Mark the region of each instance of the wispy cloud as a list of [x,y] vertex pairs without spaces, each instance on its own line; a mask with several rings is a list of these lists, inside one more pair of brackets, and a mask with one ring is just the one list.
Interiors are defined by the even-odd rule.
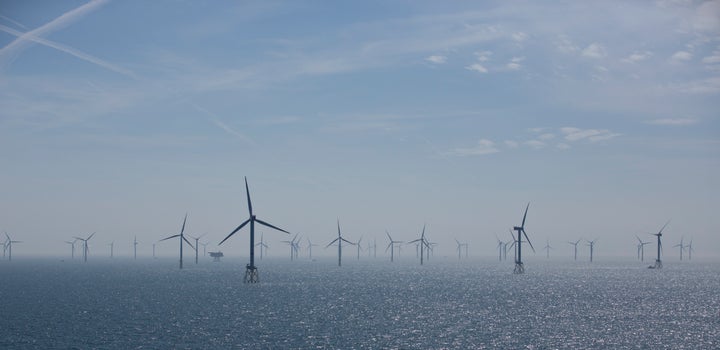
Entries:
[[[99,66],[124,75],[137,79],[137,76],[131,71],[93,56],[80,51],[65,45],[48,40],[32,35],[28,35],[28,33],[22,33],[3,25],[0,25],[0,31],[2,31],[15,36],[19,38],[23,37],[27,40],[53,48]],[[0,57],[2,57],[2,52],[0,52]]]
[[533,148],[538,149],[544,148],[546,145],[546,143],[542,141],[538,140],[531,140],[524,142],[524,144]]
[[623,62],[630,63],[635,63],[643,61],[648,59],[652,56],[652,52],[648,51],[636,51],[630,55],[622,60]]
[[648,121],[647,120],[647,124],[660,125],[678,126],[682,126],[695,124],[699,121],[694,118],[664,118],[662,119],[656,119]]
[[524,61],[525,57],[513,57],[509,63],[507,65],[506,63],[506,68],[510,70],[518,70],[522,68],[522,64],[521,66],[520,62]]
[[468,71],[469,70],[481,73],[488,73],[488,69],[479,63],[475,63],[465,67]]
[[100,7],[108,2],[108,0],[93,0],[85,4],[67,12],[42,26],[21,35],[0,50],[0,60],[5,60],[6,64],[10,62],[23,50],[36,41],[32,38],[40,38],[60,29],[83,17],[91,12],[96,10]]
[[565,135],[565,140],[573,142],[583,140],[587,140],[591,142],[595,142],[609,139],[617,137],[622,134],[612,132],[606,129],[583,129],[572,127],[562,127],[560,129],[561,133]]
[[691,60],[693,56],[690,52],[684,51],[676,51],[671,57],[671,61],[678,62],[687,61]]
[[447,58],[446,56],[438,55],[432,55],[428,57],[427,56],[426,61],[437,64],[443,64],[447,62]]
[[446,152],[446,155],[463,156],[471,156],[486,155],[500,152],[496,147],[494,142],[490,140],[486,139],[480,139],[477,144],[473,147],[467,148],[457,148],[449,152]]
[[588,46],[582,51],[582,55],[586,57],[595,58],[602,58],[607,56],[606,48],[598,43],[593,43]]

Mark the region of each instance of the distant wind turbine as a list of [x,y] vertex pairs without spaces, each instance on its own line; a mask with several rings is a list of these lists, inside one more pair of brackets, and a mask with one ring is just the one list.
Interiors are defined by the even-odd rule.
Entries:
[[680,243],[673,246],[674,247],[679,247],[680,249],[680,261],[682,261],[683,257],[683,250],[687,248],[687,246],[683,244],[684,239],[684,235],[682,238],[681,236],[681,241]]
[[552,248],[549,243],[549,238],[546,242],[546,246],[542,249],[545,249],[547,254],[546,257],[548,260],[550,255],[549,253]]
[[342,250],[342,243],[343,241],[351,245],[354,245],[354,243],[342,237],[339,222],[339,218],[337,222],[338,232],[338,237],[336,238],[328,244],[325,248],[326,248],[337,242],[338,248],[338,266],[341,266]]
[[290,241],[284,240],[286,241],[281,241],[282,243],[286,243],[289,245],[290,249],[290,260],[292,261],[296,255],[297,252],[296,247],[296,240],[298,236],[297,232],[294,237]]
[[517,232],[517,240],[514,242],[518,244],[516,250],[517,255],[515,265],[514,273],[519,274],[524,273],[524,265],[522,261],[522,236],[524,235],[528,243],[534,252],[535,252],[534,248],[527,235],[524,228],[526,218],[530,203],[528,203],[524,214],[521,226],[514,226],[513,230]]
[[499,255],[499,261],[502,261],[503,255],[503,250],[505,249],[506,245],[506,243],[499,239],[499,238],[496,234],[497,243],[497,247]]
[[160,240],[161,241],[158,242],[180,237],[179,238],[180,249],[179,252],[180,257],[179,260],[179,268],[182,269],[183,267],[183,242],[187,243],[190,247],[194,249],[193,245],[186,239],[184,235],[184,231],[186,224],[187,214],[186,212],[185,218],[184,218],[181,230],[179,234],[173,235]]
[[386,253],[389,248],[391,251],[391,262],[395,261],[394,260],[394,256],[395,244],[400,244],[404,242],[400,241],[397,241],[393,240],[388,231],[386,229],[386,234],[390,242],[389,243],[386,249]]
[[360,260],[360,253],[362,249],[361,245],[362,237],[363,239],[362,235],[356,244],[357,248],[357,260]]
[[198,264],[199,248],[199,239],[206,235],[208,233],[205,233],[197,237],[190,236],[191,238],[195,240],[195,263]]
[[11,239],[9,235],[5,232],[7,239],[5,242],[5,247],[3,248],[8,250],[8,261],[11,261],[12,259],[12,245],[15,243],[22,243],[22,241],[16,241]]
[[110,248],[110,258],[113,258],[114,256],[114,241],[113,241],[109,244],[108,244]]
[[313,244],[307,236],[306,239],[307,241],[308,257],[311,261],[312,259],[312,247],[314,246],[318,246],[317,244]]
[[570,244],[574,246],[574,260],[577,261],[577,246],[581,240],[581,239],[578,240],[574,242],[570,241],[567,242]]
[[423,265],[423,261],[424,253],[423,249],[425,248],[430,249],[430,245],[428,241],[427,241],[425,237],[425,233],[426,225],[424,225],[422,230],[421,237],[415,240],[407,242],[409,243],[407,244],[415,243],[417,242],[420,246],[420,264]]
[[134,254],[134,258],[136,261],[137,257],[137,247],[139,243],[137,240],[137,236],[134,236],[133,246]]
[[692,253],[694,250],[692,247],[692,240],[691,238],[690,242],[687,247],[688,249],[688,260],[691,260],[692,254]]
[[86,238],[76,237],[72,237],[83,242],[83,258],[84,262],[87,262],[87,258],[89,251],[88,241],[94,236],[95,232],[94,232]]
[[587,242],[589,243],[587,244],[590,248],[590,262],[593,262],[593,256],[594,246],[595,242],[599,239],[595,238],[597,239],[590,241],[588,240]]
[[[76,239],[72,241],[66,241],[64,242],[71,245],[71,258],[74,259],[75,245],[77,239]],[[4,243],[3,244],[4,246]]]
[[258,246],[260,251],[260,260],[264,259],[263,258],[264,250],[266,251],[268,247],[267,244],[264,243],[264,233],[261,233],[261,241],[255,245]]
[[255,252],[254,254],[255,244],[255,224],[256,222],[267,227],[289,234],[289,232],[259,219],[253,214],[251,201],[246,176],[245,178],[245,183],[248,207],[249,214],[249,218],[241,224],[219,243],[219,246],[246,225],[250,223],[250,263],[246,265],[246,271],[244,279],[244,282],[255,283],[259,282],[259,276],[257,268],[254,264]]
[[662,235],[662,231],[666,228],[670,221],[669,219],[664,226],[660,229],[658,233],[654,234],[651,234],[657,237],[657,257],[654,265],[650,266],[649,268],[657,269],[661,269],[662,267],[661,255],[662,245],[661,239]]
[[638,259],[641,259],[639,260],[644,261],[644,246],[651,243],[652,242],[643,242],[640,238],[640,237],[636,235],[638,242],[637,249],[638,247]]

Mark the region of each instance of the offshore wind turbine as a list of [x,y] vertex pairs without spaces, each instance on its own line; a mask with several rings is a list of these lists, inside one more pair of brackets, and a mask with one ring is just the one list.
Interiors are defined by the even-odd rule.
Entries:
[[528,243],[534,252],[535,252],[534,248],[527,235],[524,228],[526,218],[530,203],[528,203],[524,214],[521,226],[514,226],[512,230],[517,231],[517,238],[515,241],[517,247],[516,250],[516,258],[514,272],[516,274],[520,274],[524,273],[524,265],[522,261],[522,236],[524,235]]
[[154,260],[156,258],[155,249],[156,245],[157,244],[153,243],[153,251],[152,249],[153,253],[153,256],[152,256]]
[[425,238],[425,231],[426,225],[424,225],[423,228],[420,238],[412,241],[409,241],[408,244],[414,243],[417,242],[420,246],[420,264],[423,265],[423,260],[424,254],[423,250],[425,247],[430,250],[430,245],[428,241]]
[[95,232],[94,232],[86,238],[76,237],[72,237],[75,238],[77,240],[81,240],[83,243],[83,258],[84,262],[87,262],[87,256],[89,252],[88,241],[94,236]]
[[297,239],[298,235],[298,233],[297,232],[291,241],[284,240],[286,241],[281,241],[282,243],[286,243],[289,245],[290,249],[290,260],[292,261],[296,255],[296,249],[295,244],[296,244],[295,240]]
[[654,234],[651,234],[657,237],[657,257],[654,265],[653,265],[648,268],[657,269],[661,269],[662,267],[661,255],[662,245],[661,241],[662,233],[662,232],[669,223],[670,221],[669,219],[664,226],[660,229],[658,233]]
[[395,261],[394,260],[394,252],[395,244],[400,244],[404,242],[400,241],[397,241],[393,240],[388,231],[386,229],[386,234],[390,242],[389,243],[386,249],[386,253],[388,249],[391,249],[391,262]]
[[197,237],[189,236],[195,240],[195,263],[198,264],[199,246],[199,239],[206,235],[208,233],[205,233]]
[[180,250],[179,251],[180,255],[179,262],[179,268],[182,269],[183,267],[183,242],[187,243],[190,247],[194,249],[193,245],[186,239],[184,235],[184,231],[186,224],[187,214],[186,212],[185,218],[184,218],[181,230],[179,234],[173,235],[160,240],[159,242],[161,241],[168,240],[170,239],[179,237]]
[[673,246],[674,247],[679,247],[680,249],[680,261],[682,261],[683,255],[683,250],[688,247],[683,244],[684,239],[684,235],[682,238],[681,236],[681,241],[680,243]]
[[255,224],[256,222],[267,227],[289,234],[289,232],[259,219],[253,214],[251,201],[246,176],[245,179],[245,183],[248,207],[249,214],[249,218],[241,224],[219,243],[218,245],[220,245],[246,225],[250,223],[250,263],[246,265],[246,271],[244,279],[244,282],[255,283],[259,282],[259,276],[257,268],[254,263],[255,255],[254,251],[255,247]]
[[690,242],[687,247],[688,249],[688,260],[691,260],[692,254],[692,253],[694,250],[692,247],[692,240],[691,238]]
[[[202,242],[199,244],[203,246],[203,250],[204,256],[207,256],[206,249],[206,248],[209,243],[209,242],[202,243]],[[261,254],[262,256],[262,253]]]
[[545,249],[547,253],[546,258],[549,259],[549,253],[552,248],[549,243],[549,239],[547,239],[546,244],[546,246],[542,249]]
[[499,255],[499,261],[502,261],[503,255],[503,251],[506,247],[506,243],[499,239],[499,238],[496,234],[497,243],[497,247]]
[[464,244],[460,243],[456,238],[455,240],[457,244],[458,260],[461,260],[462,248],[467,244]]
[[587,244],[590,248],[590,262],[593,262],[593,257],[594,245],[597,240],[597,237],[595,240],[589,241],[590,240],[586,241],[589,243]]
[[310,237],[306,237],[307,242],[308,256],[309,259],[312,260],[312,247],[315,246],[319,246],[316,244],[312,244],[309,238]]
[[[71,245],[71,258],[74,259],[75,246],[74,246],[77,240],[76,238],[75,240],[71,241],[66,241],[64,242]],[[4,242],[3,245],[4,247]]]
[[338,266],[341,266],[342,250],[342,243],[343,241],[351,245],[354,245],[354,243],[342,237],[339,222],[339,218],[337,222],[338,232],[338,237],[336,238],[328,244],[325,248],[326,248],[337,242],[338,246]]
[[570,241],[568,241],[568,243],[574,246],[574,259],[576,262],[577,258],[577,246],[581,240],[582,239],[578,239],[578,240],[574,242]]
[[[260,251],[260,260],[264,259],[263,258],[264,250],[266,251],[268,247],[267,244],[264,243],[264,233],[261,233],[261,241],[255,245],[258,246]],[[207,245],[206,243],[205,246]]]
[[137,236],[134,236],[133,246],[134,252],[134,258],[136,261],[137,257],[137,245],[140,243],[137,240]]
[[362,249],[361,245],[362,237],[363,239],[362,235],[356,244],[357,248],[357,260],[360,260],[360,253]]
[[110,258],[113,258],[114,256],[114,241],[113,241],[109,244],[108,244],[110,247]]
[[11,239],[9,235],[5,232],[7,239],[5,242],[4,250],[5,249],[9,250],[8,251],[8,261],[11,261],[12,259],[12,245],[15,243],[22,243],[22,241],[15,241]]
[[638,246],[637,244],[638,250],[638,258],[642,261],[644,261],[644,246],[651,243],[652,242],[643,242],[640,238],[640,237],[636,235],[636,237],[638,241]]

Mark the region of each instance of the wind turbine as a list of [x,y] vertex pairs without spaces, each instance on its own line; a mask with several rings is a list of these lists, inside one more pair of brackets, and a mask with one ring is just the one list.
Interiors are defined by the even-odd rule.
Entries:
[[682,238],[681,236],[681,241],[679,244],[672,246],[675,247],[679,247],[680,249],[680,261],[682,261],[683,255],[683,250],[688,247],[683,244],[684,239],[684,235]]
[[595,240],[589,241],[590,240],[586,241],[589,243],[587,244],[590,248],[590,262],[593,262],[593,257],[594,245],[597,240],[597,237]]
[[307,244],[308,242],[307,247],[309,255],[308,256],[309,259],[312,260],[312,247],[315,246],[319,246],[316,244],[312,244],[309,238],[307,237],[306,236]]
[[263,221],[259,219],[253,214],[251,201],[246,176],[245,179],[245,183],[249,214],[249,218],[241,224],[219,243],[220,245],[250,222],[250,263],[246,265],[246,274],[245,272],[244,282],[255,283],[259,282],[259,276],[257,268],[254,264],[255,252],[254,254],[255,244],[255,224],[256,222],[267,227],[290,234],[289,232]]
[[661,255],[662,245],[661,241],[662,233],[662,232],[669,223],[670,221],[669,219],[667,223],[662,227],[658,233],[654,234],[657,238],[657,258],[655,262],[655,265],[650,266],[649,268],[657,269],[661,269],[662,267]]
[[542,249],[545,249],[547,253],[546,258],[549,259],[549,253],[551,248],[552,250],[552,248],[549,243],[549,239],[547,239],[546,244],[546,246]]
[[430,249],[430,245],[428,241],[425,238],[425,231],[426,225],[424,225],[423,228],[420,238],[412,241],[409,241],[408,244],[409,244],[417,242],[420,246],[420,264],[423,265],[423,260],[424,254],[423,249],[425,248]]
[[11,261],[12,259],[12,244],[15,243],[22,243],[22,241],[15,241],[11,239],[9,235],[5,232],[7,239],[5,242],[5,249],[9,250],[8,251],[8,261]]
[[497,243],[497,247],[499,255],[499,261],[502,261],[503,253],[503,251],[506,247],[506,243],[499,239],[499,238],[496,234]]
[[83,243],[83,256],[84,262],[87,262],[87,256],[89,252],[88,241],[94,236],[95,232],[94,232],[86,238],[85,239],[78,237],[72,237],[75,238],[77,240],[81,240]]
[[137,236],[134,236],[133,246],[134,250],[134,258],[136,261],[137,257],[137,245],[140,243],[137,240]]
[[264,233],[261,233],[261,241],[255,245],[261,248],[259,248],[260,252],[260,260],[264,259],[263,258],[263,250],[265,250],[266,251],[268,247],[264,242]]
[[393,240],[388,231],[386,229],[386,234],[390,242],[389,243],[386,249],[386,253],[388,249],[391,249],[391,262],[395,261],[394,260],[394,252],[395,244],[400,244],[404,242],[400,241],[397,241]]
[[296,254],[295,241],[298,235],[297,232],[291,241],[284,240],[286,241],[282,241],[280,242],[289,244],[290,250],[290,256],[291,262]]
[[[75,246],[74,245],[77,240],[76,238],[75,240],[71,241],[66,241],[64,242],[71,245],[71,258],[74,259]],[[4,242],[3,245],[4,247]]]
[[156,245],[157,244],[153,243],[153,259],[156,259],[155,250]]
[[569,241],[568,242],[569,244],[574,245],[574,259],[576,262],[577,258],[577,246],[581,240],[582,239],[580,239],[575,242]]
[[179,237],[180,250],[179,251],[180,255],[179,262],[179,268],[182,269],[183,267],[183,241],[189,245],[190,245],[190,247],[194,249],[193,245],[185,238],[184,234],[184,230],[186,225],[187,213],[186,213],[182,226],[181,231],[179,234],[173,235],[166,238],[160,240],[159,242]]
[[691,260],[692,254],[692,253],[694,250],[692,247],[692,238],[691,240],[687,247],[688,249],[688,260]]
[[205,233],[197,237],[189,236],[195,240],[195,263],[198,264],[199,246],[199,239],[206,235],[208,233]]
[[113,258],[114,256],[114,241],[113,241],[109,244],[108,244],[110,247],[110,258]]
[[337,242],[338,246],[338,266],[341,266],[342,250],[342,243],[343,241],[351,245],[354,245],[354,243],[349,241],[341,236],[341,232],[339,222],[339,218],[337,222],[338,232],[338,237],[336,238],[328,244],[325,248],[326,248]]
[[458,260],[461,260],[462,247],[465,245],[461,243],[456,239],[455,240],[457,244]]
[[357,248],[357,260],[360,260],[360,253],[362,249],[361,245],[362,237],[363,239],[362,235],[356,244]]
[[652,242],[643,242],[640,238],[640,237],[636,235],[636,237],[639,243],[638,244],[638,251],[639,259],[642,261],[644,261],[644,246],[651,243]]
[[[204,256],[207,256],[206,249],[206,248],[209,243],[209,242],[202,243],[201,241],[200,245],[204,246],[203,247]],[[261,259],[262,257],[262,251],[261,253]],[[266,246],[265,246],[266,248],[268,247]]]
[[514,274],[520,274],[524,273],[524,265],[522,261],[522,236],[524,235],[533,251],[535,252],[534,248],[527,235],[524,228],[526,218],[530,203],[528,203],[524,214],[521,226],[514,226],[513,230],[517,232],[517,240],[514,242],[517,243],[517,247],[516,251],[517,255],[515,263]]

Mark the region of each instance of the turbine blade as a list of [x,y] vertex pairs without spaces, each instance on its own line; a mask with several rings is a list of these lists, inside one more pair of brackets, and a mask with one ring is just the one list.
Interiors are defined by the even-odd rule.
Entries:
[[526,208],[523,218],[522,222],[521,227],[524,228],[525,220],[526,222],[526,216],[529,208],[529,204],[531,203],[528,203],[526,207]]
[[535,251],[535,250],[524,229],[521,230],[527,241],[530,245],[534,253]]
[[252,220],[250,219],[248,219],[240,225],[234,230],[217,245],[220,245],[229,238],[233,235],[248,223]]
[[393,241],[390,235],[389,234],[389,233],[386,229],[386,234],[390,241],[392,242]]
[[251,201],[250,197],[248,184],[247,181],[247,177],[245,177],[246,194],[247,196],[248,208],[250,216],[251,218],[253,214]]
[[186,225],[187,213],[186,214],[184,218],[183,224],[181,230],[181,234],[180,232],[181,236],[184,232],[185,226]]
[[352,245],[356,245],[356,243],[349,241],[347,239],[340,237],[341,240]]
[[340,239],[339,237],[337,238],[336,238],[328,244],[325,248],[329,247],[330,246]]
[[660,229],[659,234],[663,233],[662,232],[669,223],[670,221],[669,219],[664,226]]
[[256,218],[255,221],[261,224],[270,228],[272,228],[280,231],[283,232],[290,234],[289,232],[280,228],[270,224],[261,220]]
[[89,238],[84,239],[87,241],[91,239],[94,235],[96,232],[94,232],[89,236],[87,237]]
[[196,249],[188,239],[183,236],[182,235],[182,239],[194,249]]
[[177,235],[173,235],[169,237],[159,240],[158,242],[167,240],[178,237],[181,235],[179,234],[175,234]]

